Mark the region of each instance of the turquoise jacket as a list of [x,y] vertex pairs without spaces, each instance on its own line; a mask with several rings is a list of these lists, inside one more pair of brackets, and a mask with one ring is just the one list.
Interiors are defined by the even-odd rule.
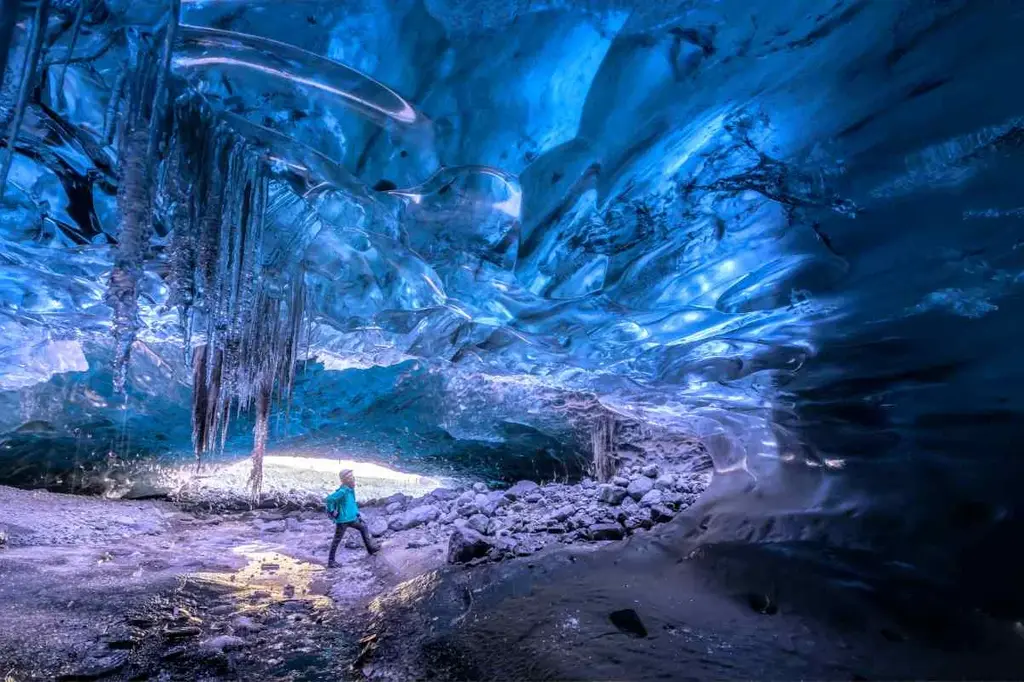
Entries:
[[339,524],[351,522],[356,520],[359,514],[354,492],[352,488],[342,485],[333,493],[325,498],[325,505],[328,513],[335,517],[335,522]]

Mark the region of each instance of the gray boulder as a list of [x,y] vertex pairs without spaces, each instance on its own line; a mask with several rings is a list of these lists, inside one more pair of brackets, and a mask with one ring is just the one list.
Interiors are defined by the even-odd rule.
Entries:
[[665,506],[660,504],[652,506],[650,512],[652,522],[659,523],[663,523],[672,520],[675,515],[672,511]]
[[472,487],[475,493],[485,493],[488,491],[488,487],[485,483],[481,482],[475,482]]
[[626,490],[630,497],[638,501],[652,489],[654,485],[652,480],[646,476],[642,476],[632,480]]
[[598,499],[607,504],[616,505],[620,504],[627,494],[627,489],[615,485],[602,484],[598,489]]
[[383,518],[378,517],[370,520],[367,524],[367,528],[372,537],[379,537],[386,533],[389,525],[387,520]]
[[486,534],[489,522],[488,517],[483,514],[478,514],[473,515],[468,518],[467,523],[468,527],[481,534]]
[[430,493],[429,495],[434,498],[441,501],[449,501],[458,498],[460,494],[456,491],[448,488],[437,488]]
[[588,529],[588,535],[593,540],[621,540],[624,536],[624,529],[619,524],[593,524]]
[[402,510],[404,506],[402,502],[393,502],[388,504],[385,508],[385,512],[390,515],[398,513]]
[[555,510],[552,515],[551,518],[558,522],[564,521],[572,515],[576,510],[576,506],[566,505]]
[[625,488],[629,485],[629,479],[621,476],[616,476],[611,479],[611,484]]
[[508,489],[504,491],[504,496],[513,501],[515,501],[521,498],[525,498],[528,494],[533,493],[539,489],[539,485],[533,481],[525,480],[520,480]]
[[456,527],[449,539],[447,559],[449,563],[456,564],[466,563],[478,558],[486,556],[493,546],[492,542],[482,534],[468,527]]
[[655,464],[650,464],[645,466],[641,470],[642,474],[647,477],[654,479],[658,478],[659,474],[659,467]]
[[675,479],[670,475],[662,475],[655,480],[655,487],[660,490],[665,491],[673,490],[675,486]]
[[405,512],[390,521],[389,527],[393,530],[406,530],[426,523],[437,519],[439,515],[438,509],[431,505],[421,505]]
[[649,491],[640,499],[639,504],[642,507],[650,507],[662,504],[663,500],[663,494],[661,490],[653,489]]

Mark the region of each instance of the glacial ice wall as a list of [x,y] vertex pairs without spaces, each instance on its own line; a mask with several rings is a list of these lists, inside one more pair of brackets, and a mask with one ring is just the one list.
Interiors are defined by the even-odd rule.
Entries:
[[[992,552],[1020,534],[1022,367],[1017,354],[1024,257],[1020,184],[1024,94],[1011,84],[1023,58],[1024,10],[1011,2],[677,0],[673,2],[473,0],[235,1],[28,0],[5,4],[0,40],[6,58],[0,110],[9,162],[0,223],[0,425],[15,452],[63,438],[95,455],[122,457],[142,449],[230,446],[259,450],[268,438],[354,427],[370,410],[395,419],[376,422],[406,451],[438,442],[509,443],[572,443],[594,412],[701,435],[712,452],[720,481],[753,488],[766,512],[845,514],[863,520],[845,541],[899,550],[908,561],[947,562],[947,576],[1017,570],[1014,556],[992,565]],[[342,398],[353,381],[367,390]],[[723,511],[721,532],[737,532]]]

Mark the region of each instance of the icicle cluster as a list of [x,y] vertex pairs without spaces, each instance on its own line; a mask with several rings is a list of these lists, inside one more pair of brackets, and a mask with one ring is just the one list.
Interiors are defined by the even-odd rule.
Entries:
[[301,270],[293,273],[284,289],[269,286],[265,277],[264,233],[269,191],[266,158],[228,125],[216,121],[198,95],[181,97],[175,108],[175,132],[161,187],[162,210],[173,226],[170,259],[171,302],[179,311],[186,347],[191,349],[194,374],[193,441],[197,458],[224,446],[232,411],[253,410],[255,418],[252,474],[250,480],[254,499],[262,487],[262,460],[269,432],[269,415],[276,394],[278,402],[287,403],[291,391],[307,305]]
[[125,94],[127,107],[120,121],[119,156],[121,164],[121,176],[117,200],[121,219],[118,245],[108,286],[106,299],[113,311],[113,332],[115,340],[114,381],[116,391],[124,393],[128,361],[140,325],[138,307],[138,289],[153,230],[153,214],[157,152],[167,129],[164,111],[170,57],[178,24],[179,3],[175,0],[171,5],[161,47],[139,37],[133,45],[130,69],[131,86]]

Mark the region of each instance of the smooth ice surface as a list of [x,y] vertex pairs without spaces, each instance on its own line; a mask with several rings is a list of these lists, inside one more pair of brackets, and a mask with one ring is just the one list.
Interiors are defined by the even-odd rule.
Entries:
[[[32,13],[24,7],[13,34],[0,101],[0,119],[18,132],[0,212],[0,418],[8,456],[23,466],[44,443],[50,458],[104,458],[189,449],[192,384],[203,389],[201,439],[241,452],[286,437],[361,433],[400,458],[442,456],[482,468],[543,452],[547,475],[569,466],[596,413],[696,434],[709,445],[717,471],[760,486],[766,506],[899,518],[898,532],[949,546],[959,573],[1017,571],[1016,558],[989,567],[991,552],[1019,535],[1023,364],[1018,359],[1024,261],[1020,188],[1024,92],[1016,86],[1024,15],[1013,3],[894,1],[545,2],[455,0],[182,2],[179,26],[159,2],[92,2],[75,31],[76,2],[50,3],[44,54],[32,69]],[[192,348],[225,349],[198,373]],[[22,75],[36,73],[40,88],[20,103]],[[891,541],[910,560],[931,561],[932,554]]]

